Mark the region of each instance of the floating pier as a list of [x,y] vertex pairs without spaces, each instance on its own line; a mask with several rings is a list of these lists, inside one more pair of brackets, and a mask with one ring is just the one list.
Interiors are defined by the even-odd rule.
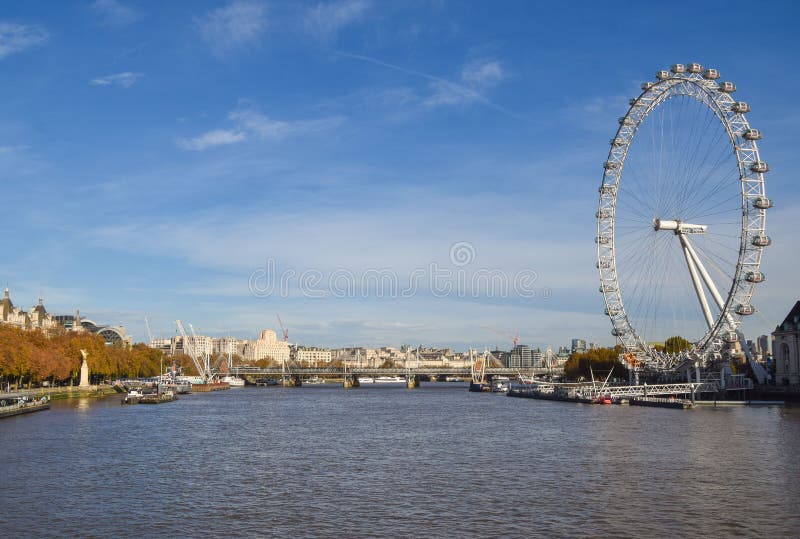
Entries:
[[9,402],[11,403],[0,406],[0,418],[10,417],[23,414],[47,410],[50,408],[49,399],[45,396],[40,399],[34,399],[30,401],[26,401],[19,397],[15,397],[14,402],[6,396],[0,398],[0,402]]

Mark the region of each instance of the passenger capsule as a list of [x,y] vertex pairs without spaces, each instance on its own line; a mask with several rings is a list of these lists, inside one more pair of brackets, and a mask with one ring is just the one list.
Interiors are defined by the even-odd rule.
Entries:
[[758,129],[749,128],[742,133],[742,137],[748,140],[754,141],[762,139],[762,135]]
[[670,78],[670,72],[665,70],[661,70],[656,73],[656,78],[660,80],[665,80]]
[[682,64],[675,64],[671,66],[670,70],[671,72],[676,74],[683,73],[686,71],[686,66]]
[[649,81],[647,82],[642,83],[641,88],[642,90],[646,91],[650,89],[654,86],[655,86],[655,83]]
[[625,139],[621,138],[617,138],[611,139],[610,143],[611,145],[612,146],[617,147],[624,146],[626,143]]
[[760,283],[765,280],[765,276],[762,272],[758,271],[750,271],[745,276],[745,281],[752,283]]
[[752,172],[761,173],[765,173],[769,171],[769,166],[766,162],[758,161],[752,163],[749,168]]
[[604,219],[609,218],[613,215],[611,211],[606,209],[601,209],[596,212],[596,217],[599,219]]
[[758,209],[768,209],[773,207],[773,203],[770,198],[760,196],[755,198],[753,202],[753,206]]
[[738,334],[734,333],[728,333],[725,337],[725,342],[729,344],[734,344],[739,342]]
[[744,316],[754,314],[755,310],[751,305],[747,305],[741,304],[736,306],[735,312],[740,315]]
[[708,80],[715,80],[719,78],[720,76],[718,70],[712,68],[708,68],[703,74],[703,78],[707,79]]
[[630,106],[634,106],[637,105],[638,101],[638,99],[636,98],[632,98],[630,99],[629,100],[629,104]]
[[610,237],[606,236],[597,236],[595,240],[596,243],[599,244],[605,245],[610,243]]
[[611,261],[609,260],[601,260],[596,263],[596,267],[599,269],[610,269],[611,267]]
[[721,92],[728,93],[732,93],[736,91],[736,87],[734,83],[730,82],[723,82],[719,84],[718,89]]
[[626,116],[618,118],[618,122],[621,126],[622,125],[628,126],[633,125],[633,120]]
[[605,293],[612,292],[616,291],[616,288],[614,284],[610,283],[605,283],[599,287],[599,291]]
[[731,107],[731,111],[742,114],[750,112],[751,108],[748,103],[744,102],[735,102]]
[[769,236],[760,234],[753,237],[752,242],[753,245],[759,247],[765,247],[771,245],[771,239]]
[[620,312],[616,309],[612,308],[605,308],[604,311],[605,315],[610,316],[615,316]]
[[615,336],[624,336],[625,334],[625,330],[614,328],[613,328],[611,332],[612,335]]
[[619,163],[611,161],[608,161],[603,164],[605,170],[614,170],[618,168],[619,164]]
[[610,184],[604,184],[599,188],[599,192],[604,195],[612,195],[616,193],[616,188],[614,185]]

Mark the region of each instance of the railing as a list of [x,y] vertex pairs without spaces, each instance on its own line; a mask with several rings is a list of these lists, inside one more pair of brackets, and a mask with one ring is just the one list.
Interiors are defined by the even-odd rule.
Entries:
[[[456,375],[468,378],[472,375],[469,367],[432,367],[410,368],[361,368],[348,366],[346,371],[348,374],[365,375],[438,375],[443,374]],[[310,375],[344,375],[345,369],[337,367],[296,367],[284,370],[279,367],[265,368],[246,366],[239,366],[230,369],[231,374],[240,375],[276,375],[287,374]],[[540,375],[552,373],[561,375],[561,371],[547,368],[487,368],[486,373],[490,375],[510,375],[515,377],[519,374],[529,375]]]

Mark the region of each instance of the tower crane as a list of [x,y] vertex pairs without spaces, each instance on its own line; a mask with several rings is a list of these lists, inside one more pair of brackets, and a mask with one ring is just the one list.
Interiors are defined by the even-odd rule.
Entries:
[[505,338],[512,339],[513,347],[516,348],[520,340],[518,330],[513,336],[509,333],[503,332],[494,328],[487,326],[480,326],[496,334]]
[[285,328],[283,323],[279,314],[276,314],[282,333],[282,339],[284,342],[288,342],[289,335],[288,331],[289,330]]

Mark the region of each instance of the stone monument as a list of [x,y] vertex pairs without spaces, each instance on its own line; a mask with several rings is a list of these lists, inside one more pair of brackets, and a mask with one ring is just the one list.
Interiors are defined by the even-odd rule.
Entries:
[[88,365],[86,360],[87,356],[87,352],[85,350],[81,350],[81,354],[83,359],[80,371],[80,379],[79,388],[83,389],[87,389],[90,387],[89,380],[89,370]]

